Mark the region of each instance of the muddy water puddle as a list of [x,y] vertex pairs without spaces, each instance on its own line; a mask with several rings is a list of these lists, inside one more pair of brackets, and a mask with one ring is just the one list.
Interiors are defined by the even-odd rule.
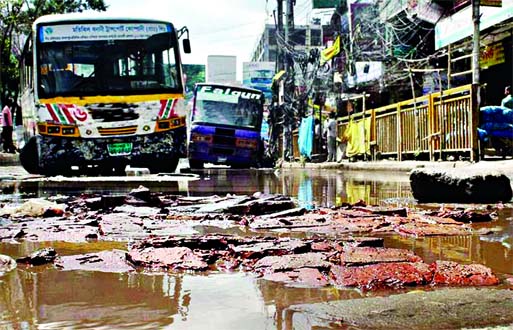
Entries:
[[[310,329],[294,312],[290,306],[374,296],[384,296],[411,290],[384,290],[365,292],[354,289],[342,289],[331,286],[321,288],[293,287],[259,278],[253,274],[238,272],[172,272],[150,273],[138,271],[128,273],[73,271],[60,271],[51,266],[28,267],[21,265],[15,270],[0,278],[0,329],[267,329]],[[407,174],[391,175],[387,173],[346,173],[332,170],[254,171],[206,170],[200,173],[200,180],[164,186],[157,184],[149,188],[153,191],[162,191],[190,196],[203,196],[233,194],[251,194],[257,191],[290,196],[296,199],[298,204],[307,208],[338,206],[345,202],[354,203],[360,200],[376,205],[418,207],[412,198]],[[385,247],[409,249],[427,262],[438,260],[450,260],[466,264],[479,263],[489,267],[501,277],[513,275],[513,254],[511,248],[513,244],[513,210],[507,207],[497,209],[498,218],[490,223],[471,225],[482,230],[482,235],[422,238],[407,238],[395,235],[385,237]],[[62,256],[116,249],[126,250],[126,242],[50,243],[0,243],[0,253],[16,258],[27,255],[38,248],[53,247]],[[113,187],[90,186],[76,187],[50,187],[43,184],[25,186],[21,184],[14,188],[12,199],[21,201],[28,197],[47,197],[59,194],[102,193],[126,193],[137,186]],[[222,229],[223,234],[249,236],[255,233],[237,228]],[[219,228],[198,226],[194,229],[202,234],[220,232]],[[290,234],[272,232],[276,236],[285,236]],[[2,202],[9,200],[7,195],[3,195]],[[440,205],[431,205],[424,208],[436,208]]]

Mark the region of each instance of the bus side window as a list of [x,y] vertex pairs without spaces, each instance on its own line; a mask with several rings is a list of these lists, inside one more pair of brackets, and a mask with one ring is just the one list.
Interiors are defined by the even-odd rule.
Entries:
[[172,54],[170,50],[164,50],[162,53],[162,57],[163,61],[162,62],[164,77],[164,84],[168,87],[176,87],[177,85],[177,69],[176,64],[174,61],[174,57],[170,56]]

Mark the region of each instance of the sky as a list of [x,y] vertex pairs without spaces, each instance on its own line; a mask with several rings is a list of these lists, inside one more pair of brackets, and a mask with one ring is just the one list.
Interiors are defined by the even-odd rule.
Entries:
[[[207,55],[235,55],[237,59],[237,78],[241,80],[242,72],[242,62],[250,61],[251,56],[264,29],[265,23],[274,24],[273,11],[276,7],[276,0],[145,0],[141,1],[129,0],[105,0],[109,13],[122,16],[148,17],[172,21],[176,28],[180,28],[184,25],[188,27],[192,50],[192,54],[183,54],[183,63],[190,64],[207,64]],[[294,11],[296,24],[304,24],[309,16],[311,7],[311,0],[297,0]]]

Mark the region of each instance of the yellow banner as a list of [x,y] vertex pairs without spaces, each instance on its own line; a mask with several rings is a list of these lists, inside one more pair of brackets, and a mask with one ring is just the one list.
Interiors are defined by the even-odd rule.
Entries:
[[338,36],[335,40],[332,46],[329,47],[321,51],[321,59],[320,61],[322,65],[340,53],[340,36]]
[[364,118],[366,119],[355,122],[351,119],[343,134],[342,140],[347,141],[346,155],[349,157],[360,155],[370,154],[370,134],[371,122],[370,118]]
[[480,68],[486,68],[490,67],[494,65],[501,64],[505,62],[505,57],[503,44],[501,42],[493,44],[487,46],[483,49],[481,49],[480,60]]
[[502,0],[481,0],[480,4],[481,6],[498,7],[502,7]]

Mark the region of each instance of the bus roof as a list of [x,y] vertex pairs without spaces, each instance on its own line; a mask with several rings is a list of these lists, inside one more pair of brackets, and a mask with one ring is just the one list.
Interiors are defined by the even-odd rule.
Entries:
[[173,24],[169,21],[147,17],[121,16],[109,13],[103,12],[87,11],[85,12],[77,13],[55,14],[41,16],[35,20],[33,25],[34,27],[38,24],[43,24],[63,22],[69,21],[70,22],[104,21],[116,20],[127,21],[142,21],[160,23]]
[[239,85],[227,83],[196,83],[197,86],[207,86],[224,87],[228,87],[237,89],[241,89],[250,91],[256,93],[262,93],[262,91],[243,85]]

